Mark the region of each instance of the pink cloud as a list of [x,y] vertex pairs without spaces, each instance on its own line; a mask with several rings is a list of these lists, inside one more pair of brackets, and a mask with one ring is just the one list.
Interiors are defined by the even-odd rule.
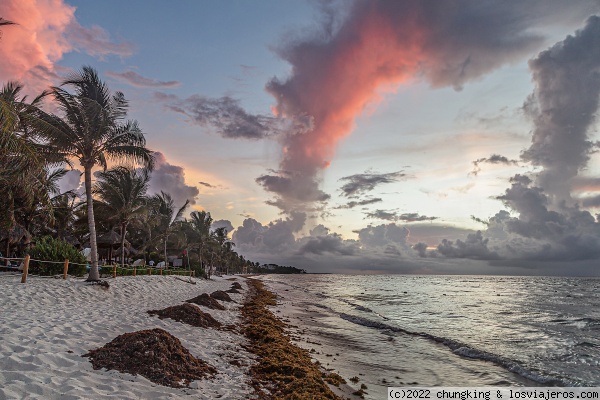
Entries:
[[0,42],[0,81],[16,80],[25,84],[28,92],[38,93],[46,88],[56,78],[56,69],[54,63],[60,59],[64,53],[71,50],[71,46],[65,38],[64,33],[68,26],[74,19],[75,8],[65,4],[60,0],[8,0],[0,2],[0,14],[3,18],[13,21],[19,25],[4,26],[2,38]]
[[0,43],[0,82],[19,81],[24,84],[27,93],[36,94],[59,81],[59,73],[62,69],[57,63],[65,53],[76,50],[100,57],[110,54],[125,56],[132,54],[133,46],[127,43],[113,43],[106,31],[99,27],[84,28],[75,19],[75,7],[65,4],[63,0],[3,0],[0,4],[0,16],[17,24],[2,27],[3,34]]

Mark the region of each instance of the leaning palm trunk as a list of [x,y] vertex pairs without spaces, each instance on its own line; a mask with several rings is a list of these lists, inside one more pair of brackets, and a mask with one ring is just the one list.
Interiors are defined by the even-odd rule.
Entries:
[[88,213],[88,222],[90,234],[91,262],[90,269],[87,281],[97,281],[100,279],[98,267],[97,244],[95,222],[93,207],[92,187],[91,176],[91,166],[84,166],[85,172],[85,184]]

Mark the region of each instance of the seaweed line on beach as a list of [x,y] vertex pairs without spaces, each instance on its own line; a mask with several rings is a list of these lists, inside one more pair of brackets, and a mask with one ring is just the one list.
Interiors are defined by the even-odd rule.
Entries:
[[[252,380],[251,384],[260,398],[293,399],[340,399],[323,380],[324,376],[317,363],[313,363],[309,352],[293,344],[284,330],[286,325],[277,318],[268,310],[267,306],[276,305],[276,296],[265,289],[263,283],[254,279],[248,279],[250,293],[241,310],[243,322],[242,332],[251,340],[247,350],[260,357],[258,363],[251,367],[250,372]],[[269,390],[269,394],[265,393],[264,388]]]

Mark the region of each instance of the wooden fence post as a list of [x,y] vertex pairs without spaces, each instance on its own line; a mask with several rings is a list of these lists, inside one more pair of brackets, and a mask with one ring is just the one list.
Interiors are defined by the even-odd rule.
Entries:
[[161,266],[160,270],[160,274],[162,277],[163,273],[163,269]]
[[116,278],[116,264],[113,264],[113,278]]
[[152,275],[152,266],[150,266],[148,267],[149,275]]
[[135,278],[136,274],[136,270],[137,266],[134,266],[133,271],[133,275]]
[[26,256],[24,260],[24,265],[23,270],[21,283],[26,283],[29,265],[30,257],[31,256],[27,255]]
[[69,261],[68,259],[65,259],[63,273],[63,279],[66,280],[67,278],[68,271]]

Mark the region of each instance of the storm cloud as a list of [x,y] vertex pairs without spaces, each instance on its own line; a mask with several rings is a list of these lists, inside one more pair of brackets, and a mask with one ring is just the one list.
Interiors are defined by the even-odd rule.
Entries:
[[318,194],[322,171],[332,163],[339,142],[352,132],[357,117],[382,98],[378,89],[392,87],[422,79],[434,87],[452,87],[459,90],[467,83],[505,65],[529,56],[546,41],[537,28],[547,28],[555,24],[570,24],[588,15],[591,9],[599,9],[595,2],[534,1],[448,1],[437,3],[415,0],[401,1],[361,1],[329,3],[322,6],[322,26],[304,35],[288,35],[277,49],[279,56],[291,65],[291,74],[283,78],[275,77],[265,87],[276,101],[275,116],[294,121],[294,127],[303,126],[279,137],[283,150],[279,169],[288,172],[290,179],[306,189],[301,191],[273,192],[278,198],[271,203],[279,206],[285,211],[320,196],[304,196],[306,192]]
[[540,54],[529,62],[535,85],[535,90],[527,100],[524,107],[533,120],[534,126],[531,146],[523,152],[522,158],[544,169],[536,176],[537,184],[551,197],[553,202],[570,201],[570,187],[572,180],[587,164],[593,144],[589,137],[590,129],[598,109],[600,90],[600,17],[594,15],[588,19],[585,27]]

